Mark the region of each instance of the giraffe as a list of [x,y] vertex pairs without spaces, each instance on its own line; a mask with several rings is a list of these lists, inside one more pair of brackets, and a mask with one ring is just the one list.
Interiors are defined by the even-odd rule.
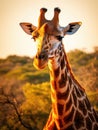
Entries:
[[51,94],[52,105],[52,109],[49,116],[48,120],[43,130],[98,130],[98,116],[96,112],[91,105],[89,101],[85,91],[76,79],[72,72],[71,68],[69,64],[62,40],[63,39],[65,35],[71,35],[75,33],[78,30],[82,23],[80,22],[76,22],[70,23],[65,27],[60,26],[59,23],[59,14],[61,10],[59,8],[55,8],[54,11],[54,15],[52,19],[53,20],[48,20],[45,18],[45,14],[47,10],[46,8],[41,8],[40,11],[40,15],[38,19],[38,27],[35,26],[30,23],[26,22],[20,23],[20,25],[25,32],[30,35],[32,35],[32,37],[36,43],[37,49],[37,53],[35,57],[33,62],[34,66],[38,69],[44,69],[48,64],[50,74]]

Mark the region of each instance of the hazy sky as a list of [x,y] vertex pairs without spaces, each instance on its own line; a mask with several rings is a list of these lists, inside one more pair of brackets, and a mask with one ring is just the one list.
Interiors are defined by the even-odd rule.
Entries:
[[27,55],[32,56],[36,49],[35,50],[35,45],[33,41],[29,35],[25,34],[18,24],[21,22],[31,22],[35,25],[37,25],[37,20],[39,15],[39,11],[41,7],[46,7],[48,10],[47,14],[46,12],[46,17],[47,19],[51,19],[53,17],[53,13],[54,7],[59,7],[61,8],[60,19],[60,24],[64,26],[71,22],[81,21],[82,22],[82,26],[81,27],[77,33],[73,35],[65,37],[63,43],[64,41],[66,51],[68,51],[76,48],[81,49],[85,49],[86,47],[86,50],[91,51],[93,46],[98,46],[98,0],[0,0],[0,57],[5,57],[11,54],[23,55]]

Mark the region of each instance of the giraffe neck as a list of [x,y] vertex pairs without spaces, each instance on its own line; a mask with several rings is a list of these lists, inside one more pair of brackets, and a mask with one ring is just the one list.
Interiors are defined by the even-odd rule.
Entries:
[[[66,95],[66,98],[62,99],[64,98],[61,99],[65,100],[67,97],[67,96],[71,95],[71,92],[74,88],[79,90],[81,94],[81,96],[84,96],[84,92],[85,94],[84,90],[75,78],[76,77],[74,77],[69,64],[67,58],[64,48],[63,44],[61,44],[57,47],[59,48],[55,51],[55,56],[49,60],[48,67],[49,65],[50,77],[51,87],[52,93],[59,94],[57,93],[61,93],[61,94],[65,92],[69,92],[64,94]],[[57,98],[53,97],[53,100],[57,101],[59,100],[59,96],[55,97]]]
[[[79,117],[81,122],[81,124],[84,125],[82,121],[83,119],[83,114],[85,115],[87,114],[87,110],[88,108],[90,112],[91,111],[91,107],[86,95],[83,88],[82,88],[78,82],[74,77],[72,73],[69,65],[68,62],[64,48],[62,44],[61,44],[55,52],[55,56],[50,59],[48,63],[49,68],[50,72],[50,76],[51,90],[52,108],[52,111],[53,117],[55,121],[56,125],[58,129],[67,127],[71,125],[74,119],[74,123]],[[77,123],[75,127],[78,127],[78,123]],[[84,101],[85,99],[85,104],[82,103]],[[77,116],[80,115],[80,117]],[[81,102],[82,104],[81,106]]]

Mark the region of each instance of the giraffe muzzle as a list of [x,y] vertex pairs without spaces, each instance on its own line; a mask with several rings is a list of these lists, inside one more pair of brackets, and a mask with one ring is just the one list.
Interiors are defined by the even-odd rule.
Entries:
[[48,56],[46,52],[40,52],[42,53],[38,53],[35,57],[33,61],[33,66],[34,64],[35,68],[39,69],[43,69],[47,66]]
[[48,56],[47,57],[47,52],[43,51],[45,52],[41,52],[41,53],[36,55],[36,58],[40,60],[47,60]]
[[38,58],[40,60],[44,59],[45,57],[45,55],[41,54],[35,57]]

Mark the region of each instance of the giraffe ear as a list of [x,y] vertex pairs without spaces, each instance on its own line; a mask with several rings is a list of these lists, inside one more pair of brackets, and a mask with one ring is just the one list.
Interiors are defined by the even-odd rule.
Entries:
[[32,33],[37,27],[31,24],[32,23],[28,23],[22,22],[24,23],[20,23],[20,25],[24,31],[25,32],[30,35],[32,34]]
[[74,23],[69,23],[71,24],[67,25],[67,28],[66,26],[64,30],[65,34],[71,35],[75,33],[76,31],[77,33],[77,31],[80,27],[82,23],[83,22],[72,22]]

